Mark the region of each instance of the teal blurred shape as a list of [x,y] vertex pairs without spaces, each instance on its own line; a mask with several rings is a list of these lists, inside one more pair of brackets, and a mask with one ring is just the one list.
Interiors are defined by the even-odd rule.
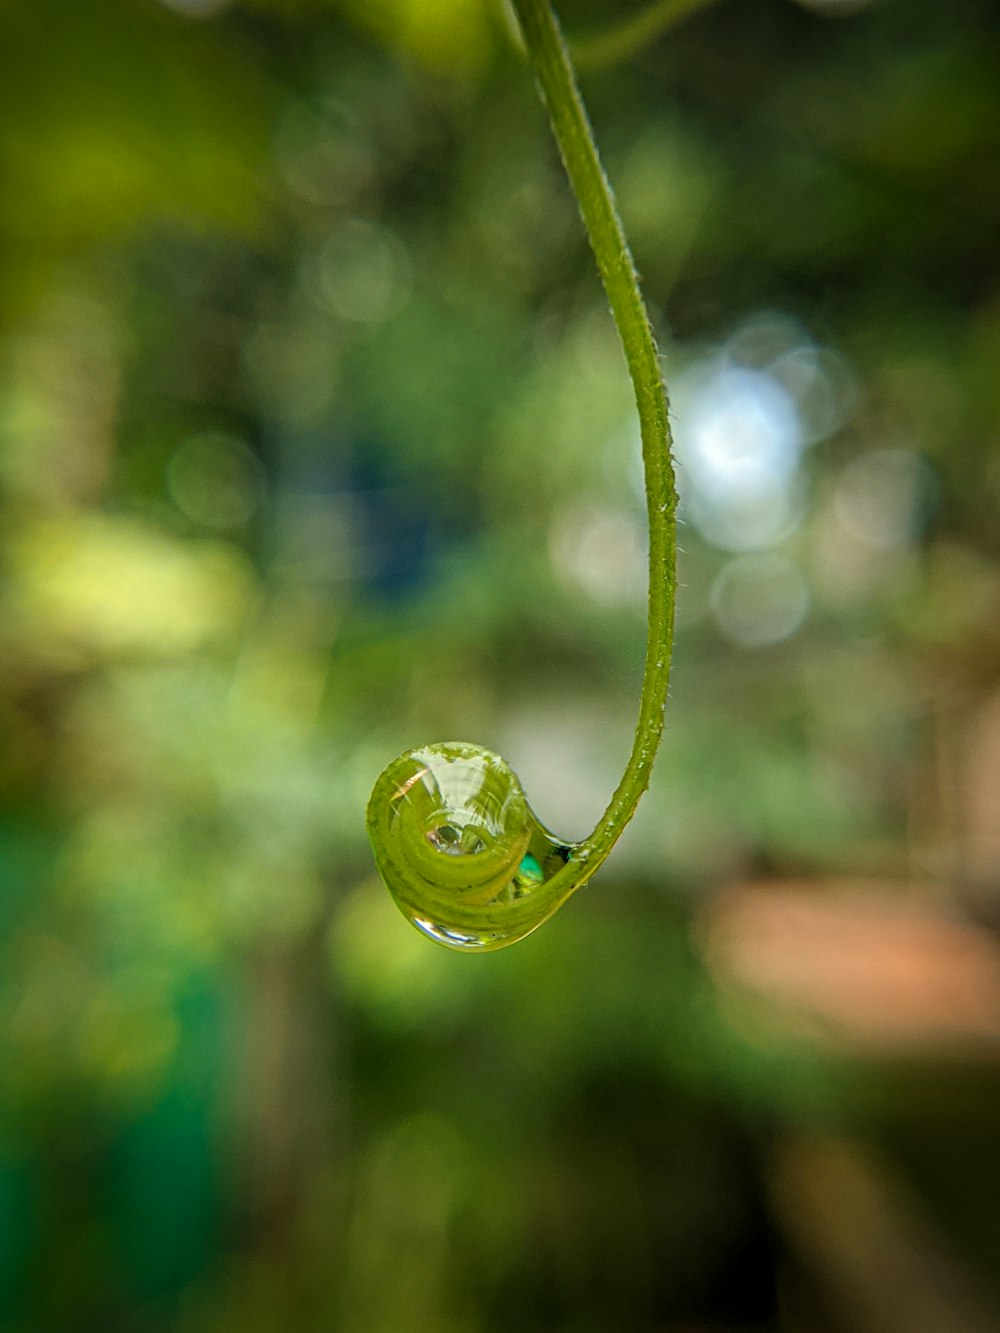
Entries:
[[218,1133],[220,1085],[227,1073],[223,1036],[223,1004],[218,982],[210,973],[191,978],[175,1004],[181,1034],[179,1046],[166,1088],[150,1107],[124,1125],[111,1146],[107,1161],[108,1211],[116,1248],[126,1274],[130,1298],[144,1303],[169,1305],[216,1259],[219,1243],[221,1146]]
[[38,1242],[37,1200],[34,1188],[32,1166],[28,1160],[13,1155],[9,1156],[0,1147],[0,1327],[7,1328],[22,1312],[31,1272],[31,1261]]

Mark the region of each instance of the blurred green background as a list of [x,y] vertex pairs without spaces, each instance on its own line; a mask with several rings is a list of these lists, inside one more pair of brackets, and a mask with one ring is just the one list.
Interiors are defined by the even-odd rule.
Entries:
[[[644,638],[644,530],[637,432],[621,356],[541,110],[498,5],[464,0],[8,0],[0,6],[0,711],[0,1325],[5,1331],[422,1333],[504,1330],[780,1330],[792,1333],[971,1333],[1000,1328],[1000,902],[1000,58],[995,0],[718,0],[613,64],[592,59],[583,86],[637,257],[671,383],[684,516],[676,665],[663,754],[639,815],[599,879],[522,946],[478,958],[440,950],[407,926],[375,878],[362,820],[370,784],[389,758],[429,739],[472,739],[507,756],[543,821],[570,839],[586,835],[613,789],[631,744]],[[565,0],[567,31],[591,42],[641,7]]]

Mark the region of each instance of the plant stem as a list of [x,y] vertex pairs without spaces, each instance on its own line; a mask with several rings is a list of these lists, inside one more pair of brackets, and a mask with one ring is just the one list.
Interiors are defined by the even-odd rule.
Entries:
[[715,0],[658,0],[647,8],[631,16],[609,31],[572,40],[572,59],[577,71],[590,71],[619,63],[629,58],[671,27],[712,4]]
[[640,292],[637,275],[609,184],[602,168],[590,124],[578,90],[568,50],[549,0],[513,0],[528,56],[541,91],[568,176],[581,213],[621,341],[634,390],[640,423],[649,529],[649,583],[648,636],[639,715],[632,751],[622,778],[603,816],[580,850],[588,878],[603,860],[632,816],[647,785],[663,729],[663,715],[669,681],[675,597],[675,526],[676,496],[667,401],[651,326]]

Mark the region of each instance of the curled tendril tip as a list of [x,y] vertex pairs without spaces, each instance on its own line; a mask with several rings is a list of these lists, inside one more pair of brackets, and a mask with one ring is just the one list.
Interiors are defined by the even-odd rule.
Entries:
[[675,582],[675,491],[667,404],[655,344],[628,246],[576,84],[567,49],[549,0],[512,0],[524,42],[588,235],[618,332],[634,389],[640,424],[649,527],[649,611],[647,645],[639,717],[631,755],[618,788],[590,837],[579,843],[560,842],[533,815],[515,774],[501,757],[479,747],[455,742],[434,744],[406,752],[391,763],[377,779],[368,807],[368,828],[378,870],[405,916],[421,931],[448,947],[467,950],[497,949],[523,938],[550,917],[597,869],[620,836],[646,787],[661,736],[669,676]]

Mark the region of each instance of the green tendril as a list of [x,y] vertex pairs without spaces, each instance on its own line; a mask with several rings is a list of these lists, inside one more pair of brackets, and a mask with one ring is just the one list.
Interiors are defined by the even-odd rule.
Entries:
[[368,805],[368,827],[378,869],[403,912],[414,925],[439,942],[461,949],[495,949],[524,937],[552,915],[603,863],[631,817],[648,783],[662,732],[670,666],[675,588],[675,488],[667,404],[653,334],[626,239],[577,86],[567,48],[549,0],[512,0],[524,42],[597,263],[633,384],[640,423],[649,529],[649,601],[647,646],[638,721],[632,750],[623,777],[592,834],[581,843],[562,843],[533,816],[515,775],[500,757],[478,747],[449,741],[408,752],[390,764],[377,781]]
[[573,63],[578,71],[590,71],[621,63],[636,54],[670,28],[713,4],[716,0],[657,0],[653,4],[624,20],[608,31],[574,39],[571,46]]

